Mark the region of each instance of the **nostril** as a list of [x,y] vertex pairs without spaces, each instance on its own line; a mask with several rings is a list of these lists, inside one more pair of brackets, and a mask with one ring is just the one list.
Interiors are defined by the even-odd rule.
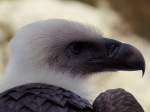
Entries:
[[112,43],[108,43],[106,44],[107,54],[108,57],[114,57],[117,53],[119,50],[120,44],[115,42],[115,44],[113,41]]

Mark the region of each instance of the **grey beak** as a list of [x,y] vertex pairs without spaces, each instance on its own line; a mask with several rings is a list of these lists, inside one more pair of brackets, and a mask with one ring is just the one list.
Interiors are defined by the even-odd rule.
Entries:
[[144,76],[145,70],[145,61],[143,56],[138,49],[128,44],[122,43],[121,42],[118,52],[119,53],[115,56],[111,58],[115,58],[113,59],[117,61],[117,63],[115,64],[120,65],[120,69],[127,70],[142,70]]
[[[98,69],[95,71],[122,71],[120,70],[131,71],[142,70],[144,76],[145,68],[145,61],[143,56],[140,51],[136,48],[128,44],[123,43],[112,39],[102,38],[97,44],[99,43],[99,54],[97,52],[97,57],[89,60],[90,64],[94,67]],[[100,47],[103,47],[103,49],[101,48]],[[99,68],[97,67],[100,66]]]

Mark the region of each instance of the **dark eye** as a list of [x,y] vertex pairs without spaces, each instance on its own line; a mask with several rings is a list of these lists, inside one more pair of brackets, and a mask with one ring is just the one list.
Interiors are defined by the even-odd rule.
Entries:
[[75,43],[71,43],[70,48],[71,52],[76,55],[78,55],[82,52],[83,48],[83,43],[77,42],[73,42]]

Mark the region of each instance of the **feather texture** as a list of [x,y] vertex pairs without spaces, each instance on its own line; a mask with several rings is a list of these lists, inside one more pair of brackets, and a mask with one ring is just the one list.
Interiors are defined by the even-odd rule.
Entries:
[[88,101],[73,93],[64,89],[60,88],[55,86],[37,83],[31,83],[33,84],[28,84],[16,87],[4,92],[0,94],[0,112],[90,112],[92,109],[92,107]]

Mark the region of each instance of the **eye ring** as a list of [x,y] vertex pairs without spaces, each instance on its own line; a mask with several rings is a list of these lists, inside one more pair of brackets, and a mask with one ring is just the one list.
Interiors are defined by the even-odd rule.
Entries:
[[83,44],[79,42],[73,42],[75,43],[71,43],[70,48],[71,52],[75,55],[77,55],[81,54],[81,53],[83,49]]

